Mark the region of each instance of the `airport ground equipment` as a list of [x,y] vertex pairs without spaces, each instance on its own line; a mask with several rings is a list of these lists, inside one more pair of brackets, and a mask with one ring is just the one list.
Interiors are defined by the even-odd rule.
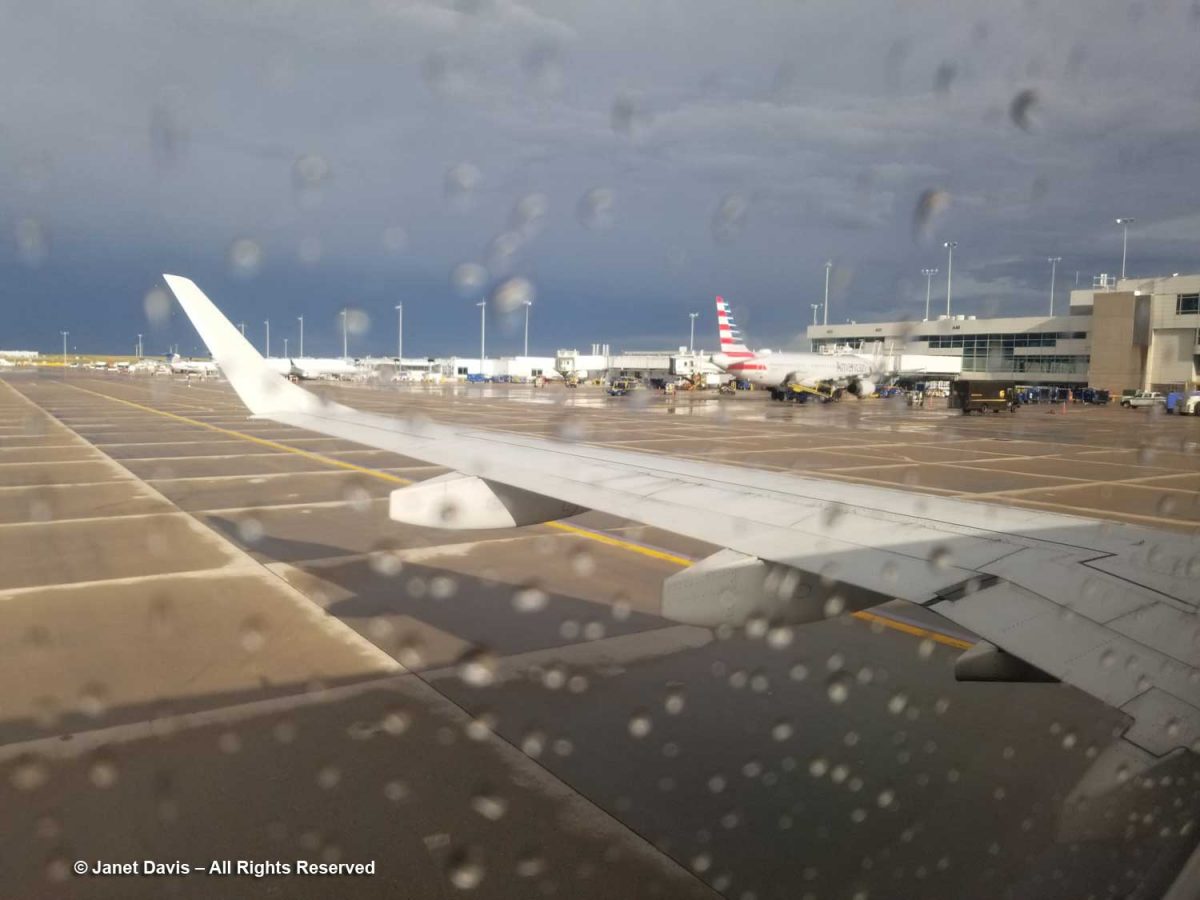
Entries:
[[982,414],[986,411],[997,413],[1004,411],[1015,412],[1018,402],[1015,385],[1010,382],[960,380],[953,383],[953,393],[956,405],[964,415],[974,412]]
[[1122,407],[1134,409],[1139,408],[1146,408],[1156,406],[1166,406],[1166,398],[1161,392],[1153,391],[1144,391],[1140,390],[1131,395],[1122,396],[1120,403]]
[[1128,725],[1116,741],[1099,751],[1066,805],[1078,809],[1146,772],[1200,748],[1200,596],[1194,536],[1143,526],[800,475],[499,431],[364,412],[316,395],[277,376],[234,325],[186,278],[168,275],[166,281],[252,416],[443,466],[448,474],[398,489],[389,497],[389,515],[397,521],[455,529],[530,525],[593,509],[721,548],[701,562],[671,576],[662,589],[662,615],[691,625],[740,627],[755,619],[791,626],[898,599],[930,609],[980,638],[957,672],[963,680],[1024,681],[1054,678],[1085,692],[1124,714]]

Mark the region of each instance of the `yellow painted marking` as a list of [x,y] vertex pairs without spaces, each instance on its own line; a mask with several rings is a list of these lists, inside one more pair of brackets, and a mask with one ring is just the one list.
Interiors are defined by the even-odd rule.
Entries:
[[214,425],[195,419],[158,409],[121,398],[93,391],[74,385],[68,385],[76,390],[171,419],[280,451],[292,453],[323,464],[356,472],[401,485],[411,485],[412,480],[291,446],[282,443]]
[[[653,558],[661,559],[686,568],[695,562],[689,558],[626,541],[608,534],[587,529],[560,522],[548,522],[549,526],[605,544]],[[851,614],[855,618],[916,637],[926,638],[953,648],[964,650],[974,646],[971,642],[865,611],[860,611]]]
[[914,636],[925,638],[952,647],[964,650],[974,645],[970,642],[927,629],[901,622],[866,611],[859,611],[852,614],[854,618],[864,621],[873,623]]
[[664,560],[683,567],[692,565],[693,561],[685,557],[626,541],[608,534],[578,527],[567,523],[556,521],[545,523],[550,527],[563,531],[581,536],[605,545],[616,547],[656,559]]
[[[215,425],[83,388],[76,385],[69,385],[74,389],[135,408],[281,451],[293,453],[324,464],[350,470],[402,485],[413,484],[412,480],[364,467]],[[546,526],[603,544],[686,567],[693,565],[693,559],[629,542],[608,534],[553,520]],[[958,649],[966,649],[972,646],[970,642],[864,611],[853,613],[854,618],[907,634],[928,639]]]

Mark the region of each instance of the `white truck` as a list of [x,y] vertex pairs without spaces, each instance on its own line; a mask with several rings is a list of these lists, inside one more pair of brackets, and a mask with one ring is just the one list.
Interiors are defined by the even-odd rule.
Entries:
[[1120,402],[1120,406],[1128,408],[1135,408],[1152,407],[1157,405],[1165,408],[1166,402],[1166,397],[1161,392],[1153,391],[1146,391],[1138,390],[1134,394],[1121,397]]

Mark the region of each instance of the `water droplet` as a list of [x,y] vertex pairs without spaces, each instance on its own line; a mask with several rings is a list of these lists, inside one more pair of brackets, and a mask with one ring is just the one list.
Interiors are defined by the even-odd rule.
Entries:
[[784,649],[792,644],[794,637],[794,632],[792,628],[788,626],[778,626],[770,629],[767,634],[766,639],[767,645],[773,649],[780,650]]
[[628,730],[631,736],[638,739],[646,737],[652,731],[652,721],[649,716],[644,713],[639,713],[632,716],[628,723]]
[[485,648],[478,647],[469,651],[459,660],[459,674],[463,681],[475,687],[482,687],[490,685],[495,681],[497,666],[496,656]]
[[239,537],[242,542],[249,544],[253,544],[261,540],[265,532],[264,527],[260,520],[251,516],[247,516],[238,521],[237,526]]
[[682,713],[686,705],[685,696],[682,690],[675,689],[669,692],[664,702],[664,708],[668,715],[678,715]]
[[472,890],[478,887],[483,880],[485,873],[480,852],[471,846],[454,850],[450,855],[447,861],[447,876],[453,886],[460,890]]
[[532,758],[538,758],[544,753],[546,736],[542,731],[532,731],[524,736],[521,743],[521,750],[528,756]]
[[835,704],[842,704],[849,698],[852,684],[853,683],[850,677],[843,673],[837,673],[827,681],[826,687],[828,699]]
[[810,775],[817,778],[823,777],[828,771],[829,767],[827,761],[822,758],[816,758],[810,762],[809,769]]
[[949,192],[937,189],[926,189],[919,196],[914,208],[912,226],[914,239],[921,241],[929,240],[935,229],[937,223],[951,205],[951,196]]
[[461,206],[469,204],[476,190],[482,182],[483,177],[481,171],[471,163],[463,162],[450,168],[446,173],[444,181],[444,191],[447,200],[456,205]]
[[902,692],[898,692],[889,699],[887,706],[888,712],[894,715],[898,715],[903,713],[908,704],[908,700],[907,695]]
[[576,211],[577,217],[581,224],[588,228],[597,229],[607,228],[612,224],[615,199],[614,192],[609,188],[597,187],[586,192],[579,200]]
[[170,318],[170,301],[169,296],[163,288],[157,286],[150,289],[143,298],[143,306],[146,318],[150,325],[158,327],[164,326]]
[[481,816],[491,821],[497,821],[502,818],[507,810],[507,800],[491,791],[484,789],[473,795],[470,802],[472,809]]
[[88,771],[89,779],[94,786],[101,789],[106,789],[112,787],[118,779],[118,768],[112,756],[106,751],[100,750],[93,756]]
[[382,243],[386,252],[393,255],[399,254],[407,248],[409,239],[406,229],[398,225],[394,225],[386,228],[382,235]]
[[90,682],[81,688],[79,705],[80,711],[90,718],[97,718],[105,713],[107,706],[107,694],[104,686],[96,682]]
[[533,878],[542,874],[546,869],[546,862],[540,855],[533,851],[527,849],[518,856],[515,868],[517,876],[524,878]]
[[49,769],[45,762],[38,758],[31,755],[25,755],[20,758],[13,769],[10,778],[11,783],[19,791],[30,791],[35,790],[45,784],[49,778]]
[[341,780],[341,771],[337,766],[331,765],[326,765],[319,770],[316,777],[316,781],[319,787],[325,790],[330,790],[337,786]]
[[532,303],[536,296],[536,292],[531,282],[524,278],[514,277],[503,282],[494,289],[491,299],[494,306],[501,314],[512,314],[522,309],[526,303]]
[[240,641],[244,650],[249,653],[253,653],[262,649],[266,642],[266,626],[264,620],[256,615],[243,620],[240,630]]
[[486,268],[478,263],[468,262],[456,266],[451,273],[451,284],[460,296],[469,297],[477,296],[489,279],[489,274]]
[[384,787],[384,794],[385,798],[394,803],[402,802],[410,796],[410,790],[405,782],[401,780],[393,780],[386,783]]
[[228,265],[232,275],[243,278],[249,278],[258,274],[263,262],[264,254],[260,245],[254,240],[250,238],[239,238],[231,244],[228,254]]
[[798,663],[798,664],[793,665],[789,671],[789,677],[794,681],[800,682],[806,680],[809,673],[808,667],[803,664]]
[[771,733],[774,740],[782,742],[790,738],[794,734],[794,729],[791,723],[785,720],[779,720],[772,726]]
[[219,736],[218,741],[218,747],[224,754],[233,754],[241,751],[242,743],[240,738],[234,731],[226,732]]
[[302,203],[312,207],[319,203],[323,189],[332,177],[332,170],[330,164],[324,157],[317,154],[306,154],[299,157],[293,165],[293,184]]
[[741,234],[745,227],[748,208],[748,202],[741,194],[729,194],[724,197],[718,205],[713,215],[711,223],[711,229],[714,240],[720,243],[729,243],[735,240]]
[[385,577],[393,577],[399,574],[403,569],[403,561],[398,551],[390,549],[378,549],[370,552],[368,558],[368,564],[372,571]]
[[22,218],[17,224],[15,231],[15,240],[18,252],[22,260],[26,265],[35,268],[41,265],[49,255],[50,247],[49,237],[42,223],[31,217]]
[[880,808],[889,808],[894,804],[895,798],[895,792],[889,788],[883,790],[878,794],[876,802]]
[[1027,132],[1032,129],[1031,115],[1038,102],[1038,95],[1035,90],[1027,88],[1020,91],[1013,97],[1009,109],[1009,116],[1014,125]]

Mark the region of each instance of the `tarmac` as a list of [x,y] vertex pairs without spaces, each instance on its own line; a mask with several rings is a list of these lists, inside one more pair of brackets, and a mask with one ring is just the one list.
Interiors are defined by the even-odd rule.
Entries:
[[[223,381],[42,371],[0,378],[0,798],[0,863],[7,896],[567,897],[894,898],[1159,896],[1194,848],[1200,764],[1181,759],[1079,820],[1065,798],[1123,724],[1120,715],[1067,686],[956,684],[952,662],[974,639],[938,617],[900,604],[795,629],[759,628],[728,634],[674,624],[657,616],[661,580],[716,549],[597,513],[511,532],[416,529],[386,519],[388,493],[443,469],[249,417]],[[314,389],[357,408],[1093,517],[1200,533],[1200,419],[1113,408],[1035,407],[984,418],[878,400],[792,406],[753,396],[635,394],[615,400],[590,387],[314,385]],[[375,875],[234,877],[198,872],[215,860],[375,863]],[[189,875],[74,875],[75,861],[187,863]]]

